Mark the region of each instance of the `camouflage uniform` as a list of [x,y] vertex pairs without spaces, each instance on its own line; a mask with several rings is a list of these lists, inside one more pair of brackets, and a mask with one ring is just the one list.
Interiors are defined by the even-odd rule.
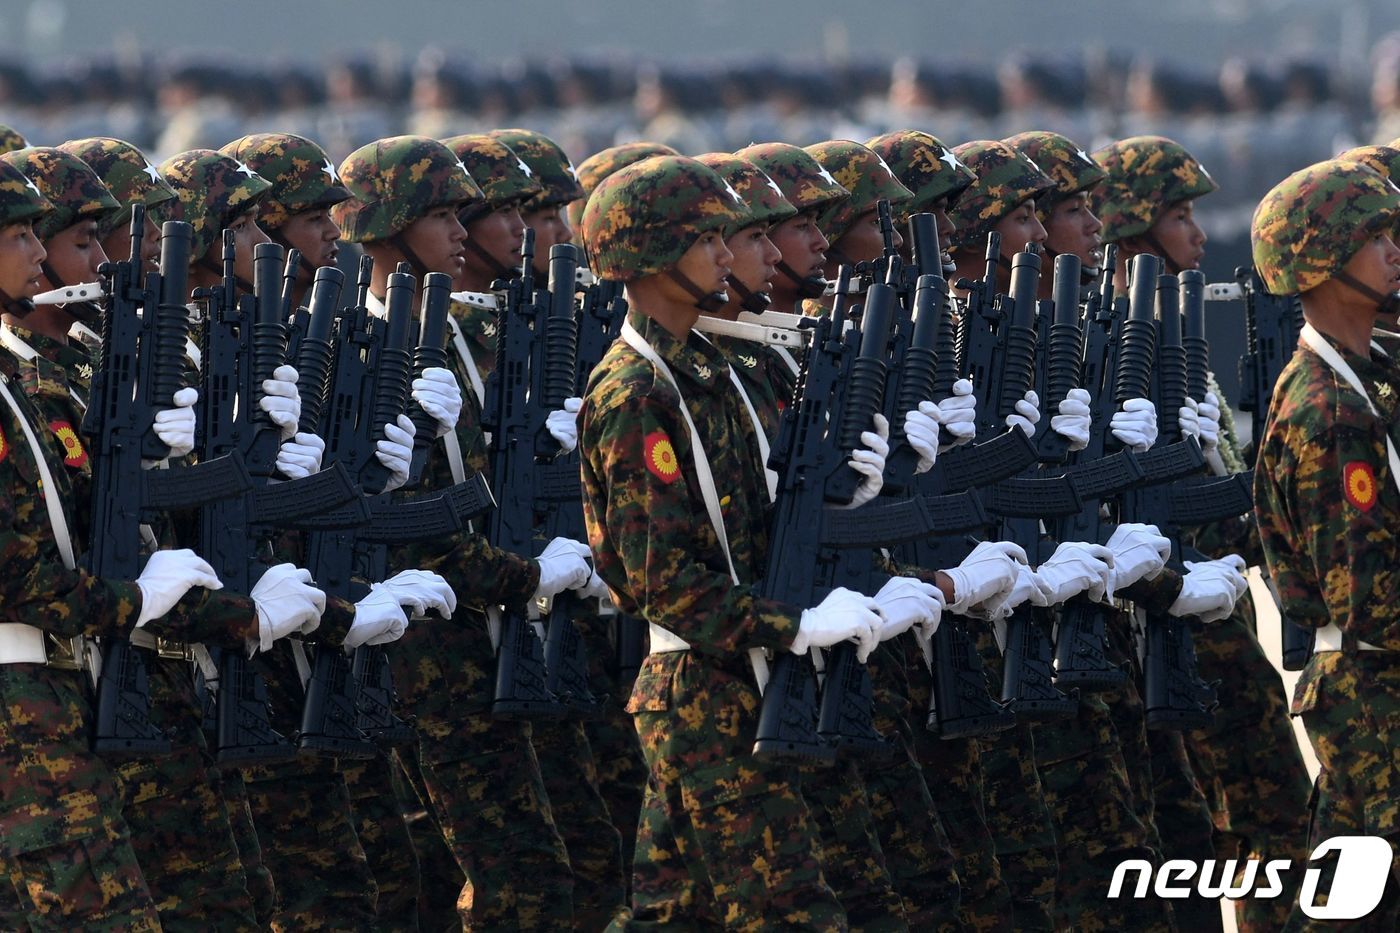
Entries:
[[29,147],[28,143],[20,133],[7,125],[0,124],[0,155]]
[[[624,610],[687,639],[691,649],[651,653],[644,662],[630,702],[650,771],[634,874],[634,925],[688,924],[753,929],[774,925],[813,929],[845,926],[845,915],[822,874],[812,821],[791,768],[752,758],[759,700],[742,649],[754,646],[785,647],[798,632],[799,609],[760,598],[749,583],[734,584],[716,530],[710,527],[692,467],[691,439],[680,413],[684,403],[706,444],[721,498],[732,566],[740,581],[757,578],[765,564],[767,496],[755,433],[718,352],[694,334],[680,341],[634,309],[628,320],[682,381],[678,390],[627,342],[617,341],[594,372],[580,418],[585,512],[595,564]],[[605,278],[628,281],[670,269],[700,235],[737,224],[743,219],[718,175],[694,160],[663,156],[623,169],[603,181],[590,199],[580,227],[592,269]]]
[[[416,766],[405,769],[421,799],[430,800],[447,843],[467,879],[457,903],[463,926],[472,930],[512,925],[530,929],[568,929],[572,923],[572,881],[566,851],[554,824],[526,724],[492,719],[489,713],[496,665],[483,608],[497,603],[522,607],[538,586],[539,564],[491,547],[480,534],[465,533],[446,540],[403,548],[399,559],[405,564],[442,573],[459,597],[459,607],[450,624],[411,627],[389,654],[401,706],[417,718]],[[449,148],[424,137],[394,137],[362,147],[344,160],[338,173],[354,197],[332,209],[350,242],[395,240],[410,223],[438,205],[463,206],[484,198]],[[478,471],[487,464],[475,397],[467,390],[455,436],[469,470]],[[442,444],[432,447],[422,489],[442,488],[452,482]],[[467,385],[463,372],[455,371],[460,385]]]
[[[1362,358],[1322,335],[1361,381],[1370,403],[1311,347],[1302,342],[1276,384],[1257,465],[1254,497],[1262,546],[1286,616],[1303,627],[1331,633],[1328,642],[1318,644],[1295,689],[1291,713],[1302,716],[1322,770],[1315,790],[1310,845],[1339,834],[1380,835],[1395,843],[1400,831],[1400,803],[1394,793],[1400,774],[1394,728],[1400,721],[1400,667],[1391,655],[1400,648],[1394,613],[1396,526],[1400,505],[1385,448],[1400,414],[1400,370],[1391,354],[1395,344]],[[1252,239],[1255,265],[1271,293],[1305,292],[1340,274],[1350,257],[1376,233],[1390,232],[1400,214],[1400,191],[1360,163],[1330,160],[1294,173],[1267,194],[1253,216]],[[1390,887],[1379,908],[1356,926],[1367,929],[1395,929],[1400,911],[1393,868]]]

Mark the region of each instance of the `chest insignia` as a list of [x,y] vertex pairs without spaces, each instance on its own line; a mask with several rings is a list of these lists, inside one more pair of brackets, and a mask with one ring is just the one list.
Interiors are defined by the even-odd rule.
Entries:
[[1343,490],[1346,500],[1353,506],[1363,512],[1367,512],[1375,506],[1377,495],[1377,484],[1374,472],[1370,464],[1357,461],[1345,465],[1343,472]]
[[644,442],[644,454],[647,468],[656,478],[669,485],[680,477],[680,471],[676,454],[669,438],[664,431],[656,431],[647,435]]
[[76,431],[67,421],[56,420],[50,423],[50,427],[63,449],[65,465],[74,468],[80,468],[86,464],[88,460],[87,454]]

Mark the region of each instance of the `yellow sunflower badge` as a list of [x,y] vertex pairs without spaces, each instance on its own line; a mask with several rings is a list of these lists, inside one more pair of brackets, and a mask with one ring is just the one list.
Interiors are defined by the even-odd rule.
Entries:
[[56,420],[50,423],[51,429],[63,448],[65,465],[74,468],[80,468],[88,462],[88,456],[76,431],[68,421]]
[[1343,477],[1344,494],[1348,502],[1363,512],[1369,511],[1375,504],[1377,495],[1376,477],[1370,464],[1362,462],[1353,462],[1345,465]]
[[647,469],[662,482],[669,484],[679,478],[680,472],[677,457],[672,444],[666,433],[662,431],[656,431],[647,435],[644,442],[644,453]]

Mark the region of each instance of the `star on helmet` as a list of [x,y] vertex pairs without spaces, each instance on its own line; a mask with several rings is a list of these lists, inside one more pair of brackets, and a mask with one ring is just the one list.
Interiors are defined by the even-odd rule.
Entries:
[[1076,153],[1079,158],[1086,163],[1092,165],[1096,164],[1090,156],[1081,148],[1076,150]]
[[742,205],[743,203],[742,199],[736,190],[732,186],[732,185],[727,179],[724,186],[727,194],[737,203]]
[[968,171],[967,167],[956,155],[951,149],[945,149],[944,154],[940,157],[940,161],[945,162],[952,170],[956,171],[960,169]]
[[332,184],[338,184],[340,180],[336,171],[335,167],[327,157],[322,167],[322,171],[327,174]]
[[838,183],[834,177],[830,173],[825,166],[821,166],[818,175],[830,185],[836,186]]
[[882,157],[877,152],[876,157],[880,165],[886,172],[889,177],[893,179],[894,174]]
[[579,181],[578,175],[574,165],[570,162],[566,162],[566,169],[576,182]]
[[1198,161],[1197,166],[1205,177],[1213,181],[1213,178],[1203,165],[1202,166]]
[[468,177],[470,177],[470,173],[459,157],[456,161],[456,165],[462,173]]
[[783,196],[782,190],[773,180],[773,179],[765,174],[764,176],[766,185],[779,197]]
[[42,194],[33,181],[33,180],[26,176],[25,181],[26,187],[33,191],[36,196],[42,197]]
[[533,173],[530,167],[522,160],[517,157],[517,164],[520,170],[524,173],[526,177],[533,177]]
[[1035,170],[1039,172],[1043,172],[1035,161],[1030,158],[1022,153],[1022,157],[1025,158],[1026,162]]
[[161,182],[161,176],[159,171],[155,166],[148,162],[143,170],[151,180],[153,184]]
[[242,161],[238,161],[237,166],[237,171],[247,177],[252,178],[256,173],[251,169]]

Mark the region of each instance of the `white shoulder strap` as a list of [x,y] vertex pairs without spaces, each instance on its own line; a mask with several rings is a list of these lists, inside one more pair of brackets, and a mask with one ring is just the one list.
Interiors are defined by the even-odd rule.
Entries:
[[[1336,350],[1311,324],[1305,324],[1300,335],[1300,340],[1316,353],[1356,391],[1362,396],[1372,414],[1379,418],[1379,414],[1359,378]],[[1388,461],[1393,482],[1400,491],[1400,458],[1387,431],[1386,442]]]
[[775,347],[776,351],[795,377],[800,375],[800,365],[788,350],[784,347]]
[[731,366],[729,370],[729,376],[740,396],[751,421],[759,447],[767,483],[770,501],[775,501],[778,481],[777,473],[768,467],[770,444],[765,432],[764,427],[750,398],[741,381]]
[[70,530],[58,494],[58,487],[48,466],[42,446],[9,387],[9,380],[0,373],[0,393],[11,410],[20,426],[31,449],[41,478],[42,492],[62,561],[70,571],[77,567]]
[[449,314],[448,321],[453,346],[470,380],[472,390],[477,397],[478,405],[484,405],[485,400],[484,389],[484,382],[477,367],[457,321]]

